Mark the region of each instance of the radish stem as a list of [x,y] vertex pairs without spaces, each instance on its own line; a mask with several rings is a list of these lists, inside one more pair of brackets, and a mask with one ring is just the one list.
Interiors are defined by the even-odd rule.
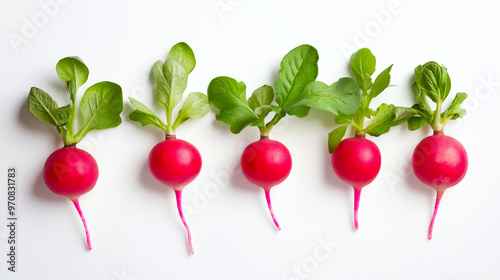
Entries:
[[354,223],[356,232],[359,228],[358,223],[358,211],[360,198],[361,192],[361,188],[354,188]]
[[72,201],[76,208],[83,223],[86,235],[87,246],[89,250],[92,250],[91,242],[90,241],[90,237],[86,221],[85,219],[79,203],[79,198],[75,198],[77,199],[73,199]]
[[432,238],[432,233],[435,220],[440,202],[442,197],[444,193],[444,189],[442,190],[436,190],[436,200],[433,214],[429,229],[428,238],[430,241]]
[[194,254],[194,251],[192,243],[191,234],[189,227],[186,222],[183,214],[182,207],[181,199],[182,195],[182,190],[175,190],[177,205],[178,211],[181,219],[186,229],[188,238],[188,243],[189,249],[191,254]]
[[266,199],[271,216],[279,232],[282,229],[278,223],[277,219],[276,219],[273,211],[272,208],[270,196],[270,189],[265,189],[265,193]]

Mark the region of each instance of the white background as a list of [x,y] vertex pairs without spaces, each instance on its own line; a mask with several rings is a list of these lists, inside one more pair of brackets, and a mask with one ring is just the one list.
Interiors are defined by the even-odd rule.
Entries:
[[[1,164],[0,213],[0,279],[104,279],[108,280],[185,279],[424,279],[455,280],[500,278],[500,187],[495,178],[500,169],[496,122],[500,87],[499,50],[500,18],[498,1],[371,1],[256,1],[234,0],[184,1],[3,1],[0,5]],[[277,233],[270,218],[262,190],[246,181],[238,168],[232,172],[245,145],[258,138],[257,128],[248,128],[238,135],[230,134],[228,126],[215,120],[213,111],[201,120],[189,120],[178,131],[177,136],[192,143],[201,151],[204,163],[200,176],[184,190],[184,203],[196,253],[191,257],[187,249],[185,232],[176,210],[174,192],[154,181],[145,163],[150,149],[163,138],[162,131],[127,120],[132,108],[126,97],[133,96],[162,113],[153,96],[149,69],[157,59],[165,60],[170,47],[180,41],[186,41],[195,52],[198,64],[190,76],[187,92],[205,91],[211,79],[222,74],[246,82],[248,94],[263,84],[274,84],[282,56],[304,42],[315,46],[320,54],[318,80],[330,83],[350,74],[347,67],[350,54],[361,47],[369,47],[377,57],[377,73],[393,63],[391,86],[372,103],[373,108],[383,102],[410,107],[414,102],[410,88],[414,67],[432,59],[447,66],[453,83],[451,96],[458,91],[468,92],[467,117],[449,124],[444,132],[462,142],[469,154],[469,170],[464,180],[445,194],[436,223],[433,241],[426,240],[435,197],[434,191],[417,180],[408,165],[413,149],[420,140],[431,133],[429,128],[410,133],[404,124],[375,139],[383,158],[381,170],[376,180],[363,190],[360,207],[360,231],[354,232],[352,222],[352,189],[338,179],[332,171],[326,145],[327,134],[335,127],[332,114],[313,111],[305,118],[286,117],[273,131],[271,137],[285,144],[294,156],[292,172],[286,181],[272,190],[273,207],[283,230]],[[26,99],[31,86],[36,86],[50,93],[61,106],[70,102],[64,84],[57,77],[54,67],[60,58],[79,55],[90,69],[90,77],[79,93],[95,82],[109,80],[122,85],[125,103],[122,125],[113,129],[91,132],[79,146],[92,153],[99,165],[100,175],[96,188],[81,198],[81,204],[87,219],[94,249],[87,252],[81,222],[70,200],[52,194],[44,185],[41,175],[42,166],[50,153],[63,145],[54,127],[40,123],[27,112]],[[18,273],[7,272],[6,175],[8,166],[18,167]]]

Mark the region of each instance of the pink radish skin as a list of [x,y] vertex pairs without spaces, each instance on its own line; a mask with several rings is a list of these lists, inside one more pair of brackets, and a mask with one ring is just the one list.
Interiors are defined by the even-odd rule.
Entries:
[[353,187],[354,191],[354,224],[355,230],[359,230],[358,219],[358,214],[359,202],[362,188],[372,182],[378,174],[381,166],[381,155],[379,150],[375,143],[367,139],[363,135],[352,138],[348,138],[341,141],[332,155],[332,165],[335,172],[339,178]]
[[413,154],[412,163],[414,173],[420,181],[436,190],[436,200],[433,214],[429,228],[428,239],[431,240],[434,223],[440,202],[445,190],[458,184],[464,177],[467,171],[468,165],[468,157],[465,149],[461,143],[455,139],[446,135],[441,131],[435,131],[434,135],[424,138],[416,147]]
[[191,254],[194,254],[190,229],[186,222],[183,214],[181,201],[183,188],[197,177],[201,170],[202,162],[201,156],[198,150],[191,144],[183,140],[177,139],[175,136],[167,135],[166,140],[159,143],[151,150],[148,161],[150,170],[153,176],[162,183],[170,187],[175,191],[178,211],[187,233],[189,250]]
[[277,141],[268,139],[268,137],[262,136],[260,140],[252,143],[246,147],[241,156],[241,166],[244,176],[252,183],[264,189],[269,211],[277,229],[282,230],[273,212],[270,197],[270,189],[284,181],[290,173],[292,165],[291,155],[288,149],[281,143]]
[[43,171],[43,177],[47,186],[53,193],[67,197],[72,201],[79,214],[85,229],[88,250],[92,250],[87,224],[79,204],[79,197],[93,189],[97,181],[99,172],[97,164],[94,158],[87,152],[78,148],[74,145],[67,146],[53,152],[48,158],[45,163]]

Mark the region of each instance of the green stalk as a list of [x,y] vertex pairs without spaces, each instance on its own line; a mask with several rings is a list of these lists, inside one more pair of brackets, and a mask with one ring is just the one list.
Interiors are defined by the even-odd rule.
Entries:
[[360,107],[355,113],[354,117],[356,130],[355,135],[357,137],[364,136],[365,134],[364,129],[364,125],[365,115],[360,112],[364,111],[369,108],[370,102],[371,104],[371,99],[369,94],[368,91],[363,90],[362,93],[362,99]]
[[354,126],[356,130],[355,132],[355,136],[361,136],[365,134],[363,130],[364,120],[364,116],[360,113],[361,111],[359,108],[358,111],[356,111],[354,116],[355,126]]
[[261,134],[262,135],[260,136],[269,137],[270,132],[274,126],[274,125],[282,118],[277,115],[279,114],[276,114],[271,121],[268,122],[265,126],[260,129]]
[[170,135],[174,135],[175,133],[172,127],[172,110],[171,106],[169,106],[166,113],[167,121],[167,134]]
[[[71,145],[76,143],[75,138],[76,140],[76,135],[74,134],[76,115],[76,100],[72,98],[71,99],[72,104],[69,117],[68,122],[66,126],[66,130],[63,134],[63,140],[65,145]],[[68,89],[70,92],[70,96],[75,96],[76,98],[76,92],[71,92],[73,91],[72,87],[68,85]]]
[[439,96],[438,99],[436,103],[436,107],[433,124],[431,125],[434,131],[443,131],[444,127],[441,117],[442,103],[442,101]]

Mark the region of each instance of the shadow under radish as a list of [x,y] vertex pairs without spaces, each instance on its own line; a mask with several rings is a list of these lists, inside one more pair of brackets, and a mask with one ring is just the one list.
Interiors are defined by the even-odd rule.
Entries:
[[262,188],[248,181],[241,170],[241,166],[238,162],[238,166],[236,170],[232,176],[230,182],[231,180],[231,185],[232,185],[236,188],[250,192],[255,193],[262,191],[263,191]]
[[165,185],[160,182],[151,174],[147,160],[146,160],[142,166],[140,178],[141,186],[145,187],[160,193],[165,194],[172,192],[173,194],[173,190],[169,187]]
[[418,179],[413,172],[406,178],[405,183],[409,188],[418,192],[429,196],[430,197],[434,197],[435,195],[435,190],[432,188],[419,181]]
[[67,200],[67,198],[58,195],[51,192],[47,186],[46,186],[44,181],[42,172],[43,172],[41,167],[38,175],[32,185],[32,194],[38,199],[40,199],[46,201],[56,202],[61,203]]
[[324,169],[324,177],[326,182],[329,187],[337,188],[338,190],[342,191],[343,196],[347,199],[348,197],[350,201],[352,194],[353,196],[352,186],[351,186],[343,181],[338,177],[333,169],[331,159],[331,155],[326,149],[324,154],[323,152],[323,163],[322,165]]
[[410,187],[411,189],[425,194],[433,199],[435,195],[435,190],[432,188],[426,185],[419,180],[414,173],[412,164],[413,156],[413,152],[419,142],[425,138],[432,135],[432,130],[429,125],[424,128],[426,129],[421,129],[417,132],[415,131],[414,133],[419,133],[420,139],[412,148],[412,152],[409,154],[408,158],[410,169],[406,176],[405,181],[406,185]]

